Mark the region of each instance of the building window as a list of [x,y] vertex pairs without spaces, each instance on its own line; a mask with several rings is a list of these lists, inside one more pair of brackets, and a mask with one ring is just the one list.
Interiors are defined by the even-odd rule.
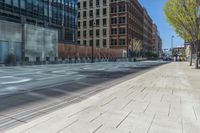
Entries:
[[77,5],[78,9],[80,9],[80,2],[78,2]]
[[96,0],[96,6],[99,7],[100,5],[100,1],[98,0]]
[[87,26],[87,21],[83,21],[83,27],[86,28]]
[[113,28],[112,27],[111,32],[112,35],[116,35],[117,33],[117,28]]
[[100,45],[99,41],[100,42],[97,38],[96,43],[96,47],[99,47]]
[[21,0],[20,3],[20,8],[25,9],[25,0]]
[[93,25],[93,20],[90,20],[89,22],[89,26],[92,27]]
[[125,34],[125,28],[119,28],[119,34]]
[[125,5],[119,5],[119,12],[125,12]]
[[98,9],[96,9],[96,16],[99,16],[100,14],[100,10]]
[[125,17],[119,17],[119,23],[122,24],[123,23],[124,24],[126,20]]
[[77,33],[78,39],[80,36],[80,31],[78,31]]
[[5,0],[5,4],[11,5],[12,4],[11,0]]
[[111,45],[117,45],[117,40],[115,39],[111,39]]
[[87,8],[87,2],[85,0],[83,3],[83,8]]
[[78,23],[78,28],[80,28],[80,20]]
[[103,29],[103,36],[106,36],[107,34],[107,29]]
[[86,18],[87,16],[87,12],[85,11],[83,11],[83,17]]
[[13,0],[13,6],[18,7],[19,7],[19,0]]
[[100,30],[98,29],[96,29],[96,36],[99,36],[100,34]]
[[89,32],[90,36],[93,36],[93,30],[90,30]]
[[105,16],[107,13],[107,9],[105,7],[103,10],[103,15]]
[[106,26],[107,24],[107,19],[103,19],[103,26]]
[[125,45],[125,39],[119,39],[119,45]]
[[78,14],[77,18],[80,19],[80,12],[78,12]]
[[107,47],[107,40],[105,39],[103,39],[103,47]]
[[111,24],[117,24],[117,18],[111,18]]
[[87,31],[83,31],[83,37],[87,37]]
[[117,13],[117,7],[116,6],[112,6],[111,9],[111,13]]
[[103,0],[103,5],[106,6],[107,2],[107,0]]
[[83,40],[83,45],[86,46],[87,45],[87,41],[85,40]]
[[93,17],[93,10],[90,10],[89,15],[90,13],[90,17]]
[[100,24],[100,20],[98,19],[96,19],[96,26],[99,26]]
[[93,7],[93,0],[90,0],[89,5],[91,7]]
[[90,40],[89,43],[90,46],[94,45],[93,44],[93,40]]

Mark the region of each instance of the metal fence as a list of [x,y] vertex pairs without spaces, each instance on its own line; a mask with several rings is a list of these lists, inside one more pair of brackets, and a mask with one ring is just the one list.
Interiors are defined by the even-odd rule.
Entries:
[[[66,59],[70,59],[77,58],[81,59],[83,58],[87,59],[92,57],[92,47],[88,46],[73,45],[59,44],[58,47],[59,58]],[[123,58],[123,54],[124,50],[122,49],[106,48],[99,48],[95,47],[94,50],[94,58],[98,59],[105,58]]]

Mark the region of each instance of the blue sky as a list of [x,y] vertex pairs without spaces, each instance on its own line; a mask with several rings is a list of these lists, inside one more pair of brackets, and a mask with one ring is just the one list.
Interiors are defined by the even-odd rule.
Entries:
[[168,23],[164,14],[163,10],[164,6],[167,1],[168,0],[139,0],[139,1],[142,5],[142,6],[146,8],[149,14],[153,20],[154,22],[158,27],[158,29],[160,33],[163,43],[163,48],[170,48],[171,46],[171,36],[173,35],[176,37],[172,40],[174,40],[174,46],[178,46],[183,45],[184,41],[175,33],[173,29]]

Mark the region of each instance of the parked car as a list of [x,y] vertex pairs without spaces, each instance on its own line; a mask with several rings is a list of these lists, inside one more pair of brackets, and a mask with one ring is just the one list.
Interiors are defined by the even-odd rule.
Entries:
[[170,57],[163,57],[163,61],[172,61],[172,58]]

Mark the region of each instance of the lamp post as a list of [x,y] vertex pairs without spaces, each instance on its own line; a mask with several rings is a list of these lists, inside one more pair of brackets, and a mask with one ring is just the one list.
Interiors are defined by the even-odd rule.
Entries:
[[94,29],[95,23],[93,18],[92,21],[92,52],[91,63],[94,63]]
[[173,40],[174,36],[172,34],[171,39],[171,56],[173,56]]

